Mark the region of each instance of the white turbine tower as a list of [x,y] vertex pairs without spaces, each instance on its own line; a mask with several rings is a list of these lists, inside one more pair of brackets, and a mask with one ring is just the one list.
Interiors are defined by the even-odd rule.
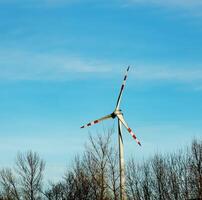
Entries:
[[139,141],[134,133],[128,126],[125,120],[124,119],[123,114],[120,109],[120,104],[122,95],[126,81],[127,77],[127,74],[129,70],[130,66],[129,66],[124,77],[123,83],[120,91],[115,109],[112,113],[101,118],[93,121],[81,127],[82,128],[84,128],[98,123],[104,120],[108,119],[113,118],[113,119],[117,117],[118,121],[118,131],[119,149],[119,160],[120,178],[120,199],[122,200],[126,200],[125,186],[125,182],[124,163],[124,152],[123,148],[122,129],[122,123],[123,125],[139,145],[141,146],[140,142]]

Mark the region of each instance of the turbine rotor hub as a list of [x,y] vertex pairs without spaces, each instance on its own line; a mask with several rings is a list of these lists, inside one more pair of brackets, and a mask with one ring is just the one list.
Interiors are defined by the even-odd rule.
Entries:
[[112,118],[114,118],[118,115],[122,115],[122,113],[120,109],[119,110],[115,110],[112,114]]

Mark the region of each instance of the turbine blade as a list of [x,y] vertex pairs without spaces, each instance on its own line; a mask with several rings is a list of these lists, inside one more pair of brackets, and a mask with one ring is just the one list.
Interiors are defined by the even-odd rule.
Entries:
[[130,67],[129,65],[125,74],[124,78],[120,91],[117,102],[116,107],[116,109],[119,109],[120,104],[122,95],[126,81],[128,72],[130,68]]
[[104,120],[112,118],[112,117],[111,113],[110,115],[107,115],[99,119],[93,121],[85,125],[84,125],[81,127],[79,128],[85,128],[98,123]]
[[126,128],[131,135],[140,146],[141,146],[141,144],[139,140],[137,138],[135,134],[128,126],[125,120],[124,119],[122,114],[120,114],[116,116],[118,117],[118,118]]

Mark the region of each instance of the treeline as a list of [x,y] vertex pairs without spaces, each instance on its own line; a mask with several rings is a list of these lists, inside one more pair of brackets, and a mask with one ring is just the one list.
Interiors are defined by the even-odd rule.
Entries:
[[[75,158],[72,168],[67,171],[58,183],[51,183],[47,186],[43,186],[43,175],[45,167],[45,162],[41,159],[37,153],[31,151],[26,153],[21,153],[17,155],[15,169],[6,168],[0,170],[0,200],[119,200],[119,174],[118,153],[111,144],[111,133],[106,136],[98,136],[94,138],[90,136],[88,144],[82,156]],[[193,140],[191,145],[185,149],[173,154],[161,155],[156,155],[146,161],[138,163],[132,158],[126,165],[126,192],[129,200],[177,200],[202,199],[202,141]]]

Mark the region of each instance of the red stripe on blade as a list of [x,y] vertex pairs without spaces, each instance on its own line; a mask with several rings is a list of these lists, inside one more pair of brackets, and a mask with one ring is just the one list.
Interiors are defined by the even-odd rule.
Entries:
[[90,126],[91,124],[92,123],[88,123],[87,126]]
[[84,126],[80,127],[83,128],[84,128]]
[[136,139],[136,136],[135,135],[131,136],[135,139]]
[[132,130],[129,128],[128,129],[128,130],[131,134]]
[[94,122],[95,124],[98,123],[98,120],[95,120]]

